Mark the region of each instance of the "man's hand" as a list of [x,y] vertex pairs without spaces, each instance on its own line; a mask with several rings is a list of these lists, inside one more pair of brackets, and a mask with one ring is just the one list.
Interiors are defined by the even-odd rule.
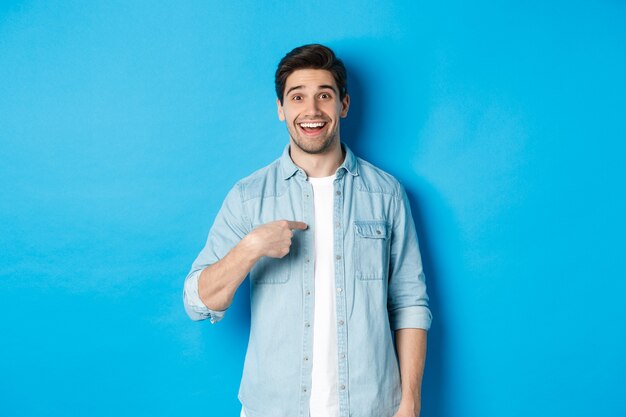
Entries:
[[288,254],[290,249],[293,234],[292,230],[305,230],[309,226],[305,223],[298,221],[278,220],[261,225],[252,230],[245,238],[250,248],[255,252],[258,257],[267,256],[275,258],[281,258]]
[[403,399],[397,412],[393,417],[419,417],[420,413],[421,403],[420,397],[411,401],[406,401]]

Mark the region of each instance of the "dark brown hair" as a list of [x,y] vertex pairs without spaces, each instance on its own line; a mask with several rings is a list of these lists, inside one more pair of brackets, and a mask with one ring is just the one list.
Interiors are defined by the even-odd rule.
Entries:
[[345,67],[341,59],[337,58],[333,51],[329,48],[320,44],[308,44],[295,48],[284,56],[279,63],[275,75],[275,86],[277,97],[282,105],[283,97],[286,80],[290,74],[299,69],[319,69],[328,70],[332,75],[339,90],[339,95],[341,100],[347,95],[347,75]]

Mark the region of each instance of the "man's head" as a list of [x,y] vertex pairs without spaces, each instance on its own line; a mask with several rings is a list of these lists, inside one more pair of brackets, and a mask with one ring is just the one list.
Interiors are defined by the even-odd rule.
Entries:
[[277,97],[282,105],[284,101],[285,86],[287,78],[295,71],[302,69],[317,69],[329,71],[333,77],[341,100],[347,95],[347,73],[343,62],[334,53],[330,48],[319,44],[309,44],[295,48],[284,56],[279,63],[275,75],[275,86]]
[[279,120],[286,122],[292,141],[302,150],[307,153],[322,153],[339,143],[339,119],[346,117],[349,105],[349,96],[347,92],[347,74],[342,61],[336,57],[332,50],[322,45],[313,44],[299,47],[291,51],[280,61],[275,79]]

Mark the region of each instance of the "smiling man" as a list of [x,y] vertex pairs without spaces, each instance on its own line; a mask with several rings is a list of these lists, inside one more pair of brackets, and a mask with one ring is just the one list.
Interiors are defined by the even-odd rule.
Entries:
[[251,331],[239,393],[244,417],[417,417],[421,406],[421,383],[426,352],[426,334],[431,318],[415,228],[405,190],[394,177],[353,154],[340,139],[340,120],[347,116],[350,103],[345,66],[328,47],[315,44],[295,48],[280,61],[275,78],[278,118],[286,123],[290,139],[278,159],[237,182],[228,193],[210,231],[207,242],[193,264],[184,284],[183,300],[190,319],[219,321],[233,301],[234,294],[246,277],[250,277]]

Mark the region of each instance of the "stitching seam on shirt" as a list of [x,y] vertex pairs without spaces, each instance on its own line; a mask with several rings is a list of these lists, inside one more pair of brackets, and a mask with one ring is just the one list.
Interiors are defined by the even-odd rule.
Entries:
[[243,194],[241,189],[243,184],[239,183],[238,182],[237,186],[239,193],[241,203],[242,207],[242,214],[243,220],[247,222],[248,228],[248,234],[252,229],[252,223],[249,216],[245,213],[246,209],[246,206],[243,198]]

